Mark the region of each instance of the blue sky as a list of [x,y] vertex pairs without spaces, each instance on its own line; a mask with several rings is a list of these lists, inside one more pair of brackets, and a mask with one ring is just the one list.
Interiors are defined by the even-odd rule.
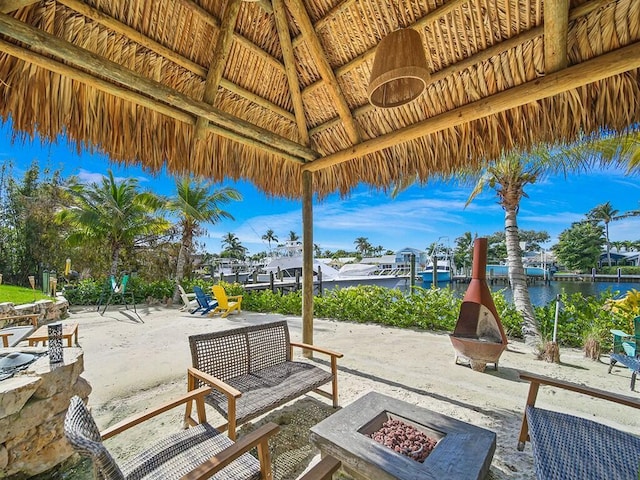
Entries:
[[[346,199],[333,195],[320,202],[314,200],[314,242],[323,250],[353,250],[356,237],[366,237],[373,246],[382,245],[385,249],[398,250],[407,246],[422,249],[438,239],[453,246],[455,238],[467,231],[485,236],[504,229],[504,214],[490,189],[464,208],[472,187],[436,182],[422,187],[414,186],[393,199],[362,184]],[[609,201],[619,212],[640,209],[640,183],[638,176],[628,177],[621,170],[609,169],[569,177],[549,177],[525,188],[529,198],[523,198],[518,217],[520,229],[548,231],[552,239],[547,248],[557,242],[557,236],[573,222],[584,218],[584,214],[597,205]],[[64,176],[76,175],[84,182],[96,181],[111,168],[116,177],[136,177],[141,187],[166,196],[175,193],[174,180],[165,174],[152,174],[140,168],[122,168],[103,155],[84,153],[78,154],[75,147],[62,140],[55,144],[41,144],[40,140],[11,143],[12,133],[9,124],[0,125],[0,162],[14,162],[14,171],[19,178],[34,159],[44,168],[61,169]],[[207,251],[214,253],[221,251],[221,237],[228,232],[234,232],[251,254],[269,249],[261,237],[270,228],[282,242],[292,230],[302,236],[301,202],[268,198],[247,182],[227,182],[223,186],[230,186],[242,192],[244,201],[230,203],[225,209],[235,217],[235,221],[224,221],[215,225],[206,225],[207,235],[198,240],[205,243]],[[640,217],[610,223],[610,240],[640,240]]]

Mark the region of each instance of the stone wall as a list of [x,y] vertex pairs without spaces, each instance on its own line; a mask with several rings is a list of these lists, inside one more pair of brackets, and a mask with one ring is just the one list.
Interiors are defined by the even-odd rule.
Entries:
[[[74,452],[65,439],[63,429],[64,418],[72,396],[78,395],[86,402],[91,390],[90,384],[80,376],[84,369],[83,360],[83,352],[81,348],[64,348],[64,361],[59,364],[50,365],[48,355],[42,356],[25,370],[4,381],[0,381],[0,478],[12,479],[25,478],[47,471],[69,458]],[[24,353],[45,352],[45,348],[29,347],[16,349]]]
[[10,302],[6,302],[0,303],[0,328],[18,325],[30,325],[29,320],[12,321],[6,318],[15,316],[33,314],[39,314],[39,325],[45,324],[51,321],[56,321],[66,317],[68,313],[69,303],[63,296],[57,296],[55,300],[40,300],[30,304],[23,304],[16,306]]

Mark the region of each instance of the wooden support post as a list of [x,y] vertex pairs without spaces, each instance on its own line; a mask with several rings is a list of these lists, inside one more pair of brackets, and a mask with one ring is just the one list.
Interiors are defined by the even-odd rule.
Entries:
[[270,288],[273,293],[275,293],[274,278],[274,274],[271,270],[271,272],[269,272],[269,280]]
[[410,257],[410,293],[413,294],[414,292],[415,283],[416,269],[416,258],[415,254],[411,254]]
[[[314,288],[313,281],[313,214],[312,210],[313,190],[313,175],[309,172],[303,172],[302,179],[302,188],[303,194],[302,203],[303,237],[303,278],[302,285],[303,289],[302,300],[302,333],[303,343],[313,345],[313,292]],[[307,358],[312,358],[312,351],[305,349],[302,354]]]

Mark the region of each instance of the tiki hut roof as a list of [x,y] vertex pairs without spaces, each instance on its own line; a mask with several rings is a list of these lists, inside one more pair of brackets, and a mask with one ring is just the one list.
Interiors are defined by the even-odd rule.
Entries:
[[[312,171],[313,191],[321,196],[336,191],[347,193],[360,182],[383,188],[400,179],[416,177],[421,181],[495,158],[505,149],[529,147],[539,142],[570,141],[582,133],[636,128],[640,119],[640,3],[636,0],[262,0],[254,2],[225,0],[0,0],[0,114],[18,131],[53,139],[63,133],[78,145],[107,153],[114,160],[178,174],[189,172],[220,181],[226,178],[249,180],[271,196],[301,197],[304,171]],[[376,47],[387,34],[404,27],[416,30],[422,39],[431,76],[425,93],[407,105],[386,109],[370,106],[367,93]]]

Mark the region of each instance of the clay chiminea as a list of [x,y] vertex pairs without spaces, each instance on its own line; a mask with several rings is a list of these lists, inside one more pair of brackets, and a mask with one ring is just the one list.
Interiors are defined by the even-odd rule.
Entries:
[[456,352],[456,364],[460,358],[466,361],[476,371],[484,371],[487,363],[493,363],[496,370],[499,358],[507,345],[507,340],[489,288],[486,281],[487,247],[487,238],[477,238],[474,243],[472,277],[468,288],[464,296],[459,315],[454,331],[449,337]]

